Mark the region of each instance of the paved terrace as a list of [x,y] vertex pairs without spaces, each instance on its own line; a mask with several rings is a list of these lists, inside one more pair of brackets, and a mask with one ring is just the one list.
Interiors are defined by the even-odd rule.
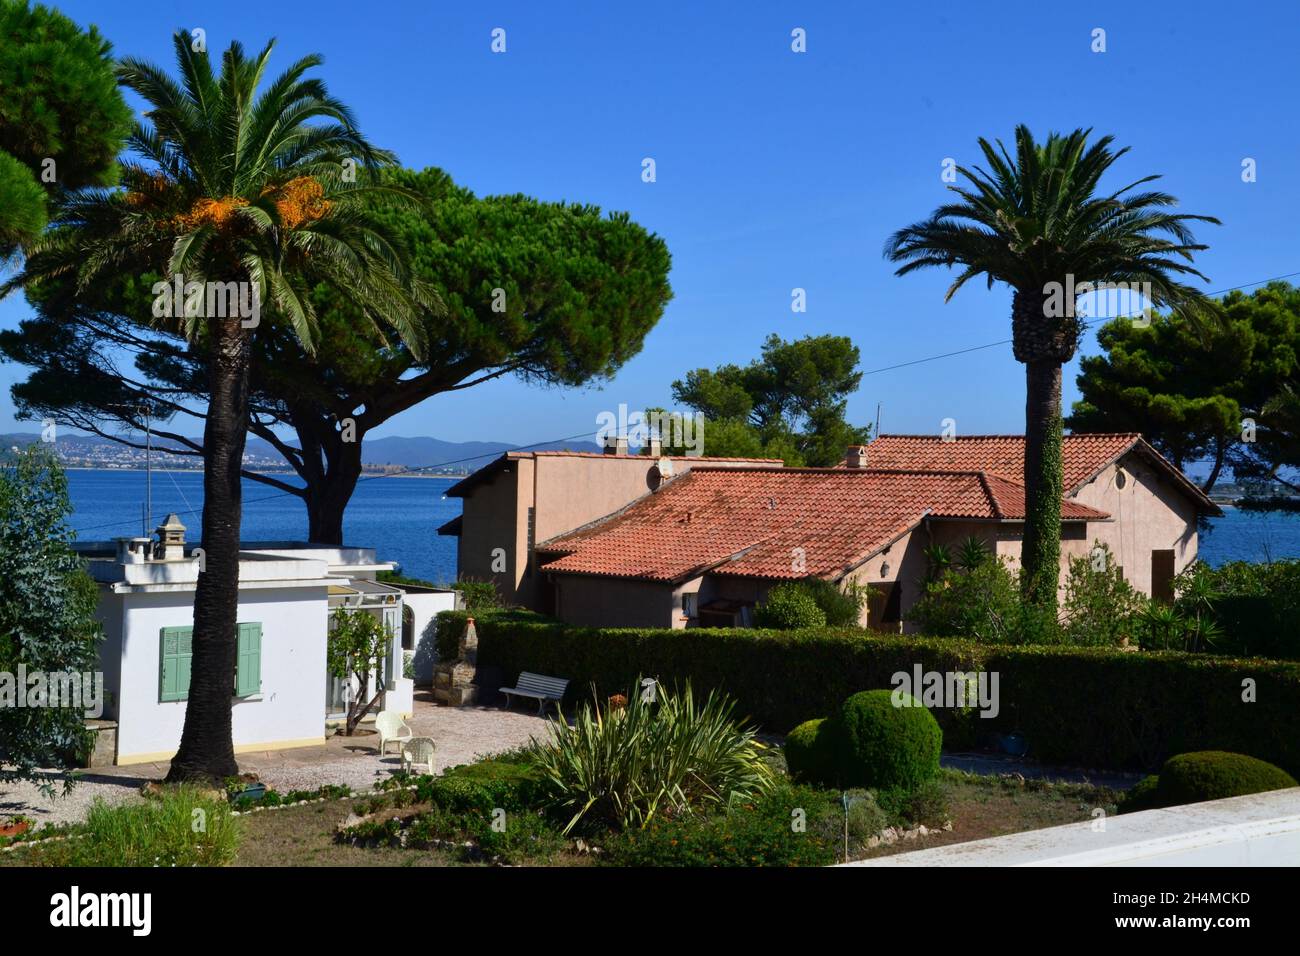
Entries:
[[[240,771],[257,773],[264,784],[282,793],[292,790],[309,790],[332,784],[344,784],[357,791],[370,791],[375,783],[400,770],[400,757],[392,745],[387,756],[378,756],[378,736],[371,733],[352,737],[333,736],[322,746],[238,754]],[[434,706],[426,690],[417,694],[413,717],[406,721],[415,736],[431,736],[436,742],[434,770],[439,771],[492,754],[510,750],[546,736],[546,722],[526,706],[512,711],[480,707],[456,708]],[[161,762],[80,771],[76,788],[66,797],[61,792],[64,774],[50,774],[57,795],[47,799],[33,783],[0,784],[0,814],[26,814],[39,822],[68,822],[82,819],[94,798],[113,803],[142,799],[138,792],[144,782],[165,778],[169,764]]]

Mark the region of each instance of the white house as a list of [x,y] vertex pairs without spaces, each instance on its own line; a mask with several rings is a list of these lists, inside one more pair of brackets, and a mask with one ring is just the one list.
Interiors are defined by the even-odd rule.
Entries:
[[[374,549],[289,542],[254,542],[241,545],[238,665],[232,696],[232,725],[236,753],[323,744],[328,723],[342,720],[350,688],[326,672],[326,647],[330,611],[339,607],[362,609],[380,616],[392,635],[392,646],[377,677],[385,690],[381,708],[411,714],[413,707],[413,681],[403,676],[404,659],[437,611],[455,607],[456,592],[412,585],[409,605],[406,588],[377,581],[378,572],[394,570],[394,564],[377,560]],[[126,764],[168,760],[179,746],[188,689],[194,599],[200,560],[184,541],[184,525],[172,514],[158,530],[158,540],[143,537],[77,545],[101,591],[98,612],[106,636],[100,652],[106,699],[102,732],[116,730],[113,763]]]

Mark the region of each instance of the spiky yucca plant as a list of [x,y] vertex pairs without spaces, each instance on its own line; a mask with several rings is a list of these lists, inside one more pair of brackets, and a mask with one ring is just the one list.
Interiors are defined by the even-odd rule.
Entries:
[[532,755],[556,804],[571,816],[565,828],[566,833],[586,819],[627,829],[644,827],[657,816],[686,814],[701,808],[722,808],[769,790],[775,779],[752,730],[733,718],[734,704],[725,696],[711,691],[701,704],[694,697],[689,682],[679,691],[659,692],[657,702],[647,702],[639,692],[628,693],[625,708],[601,710],[598,699],[580,710],[571,726],[561,720],[551,722],[549,741],[539,745]]

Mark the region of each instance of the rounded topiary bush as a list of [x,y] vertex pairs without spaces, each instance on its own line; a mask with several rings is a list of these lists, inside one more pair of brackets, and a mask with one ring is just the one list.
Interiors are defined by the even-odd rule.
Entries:
[[832,783],[835,765],[835,756],[831,733],[824,718],[804,722],[792,730],[786,738],[784,753],[789,774],[797,780],[816,783]]
[[756,607],[755,620],[758,627],[786,630],[826,626],[826,615],[809,591],[796,581],[776,586],[770,590],[764,603]]
[[891,690],[875,690],[857,693],[845,700],[833,728],[837,770],[844,785],[889,789],[913,790],[937,775],[943,734],[933,715],[914,698],[903,694],[907,706],[895,706]]
[[1159,791],[1159,783],[1160,779],[1158,775],[1150,775],[1145,777],[1122,796],[1118,808],[1120,813],[1139,812],[1161,806]]
[[1163,766],[1159,775],[1158,795],[1162,806],[1173,806],[1300,786],[1293,777],[1281,769],[1264,761],[1241,754],[1219,751],[1203,751],[1183,754],[1170,758]]

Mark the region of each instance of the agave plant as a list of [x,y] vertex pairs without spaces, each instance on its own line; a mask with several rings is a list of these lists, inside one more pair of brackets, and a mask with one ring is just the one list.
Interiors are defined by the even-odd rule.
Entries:
[[703,808],[722,808],[769,790],[775,779],[752,728],[745,727],[733,717],[734,704],[725,696],[711,691],[701,704],[696,699],[688,682],[682,690],[659,694],[655,703],[635,692],[628,694],[625,708],[600,708],[598,698],[578,713],[572,725],[553,720],[548,740],[531,753],[557,806],[571,816],[563,832],[569,833],[582,821],[597,821],[624,829],[641,828],[660,815],[682,815]]
[[962,540],[959,546],[956,559],[957,563],[963,570],[970,571],[982,565],[991,555],[984,542],[978,537],[971,535]]

